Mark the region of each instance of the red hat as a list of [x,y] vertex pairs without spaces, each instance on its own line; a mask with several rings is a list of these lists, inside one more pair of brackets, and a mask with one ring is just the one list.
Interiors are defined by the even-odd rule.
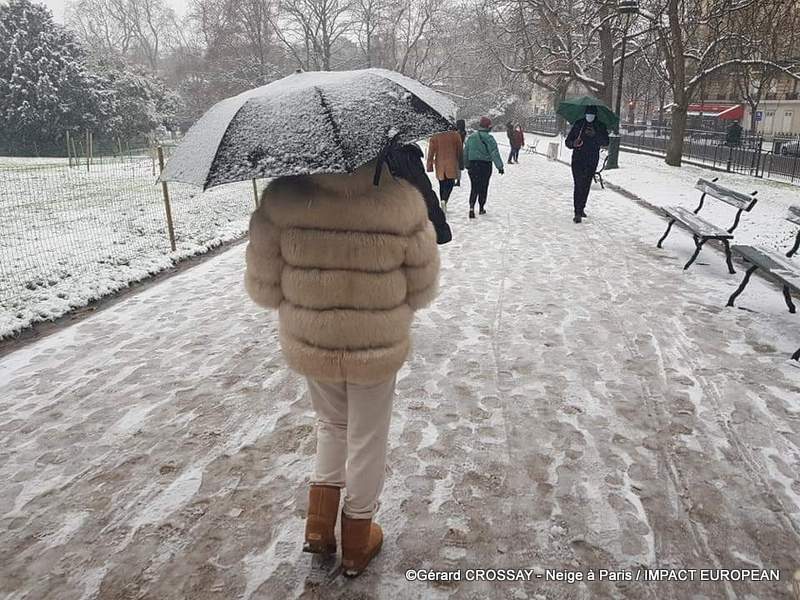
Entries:
[[486,116],[482,116],[480,119],[479,124],[481,128],[488,129],[492,127],[492,122],[490,118]]

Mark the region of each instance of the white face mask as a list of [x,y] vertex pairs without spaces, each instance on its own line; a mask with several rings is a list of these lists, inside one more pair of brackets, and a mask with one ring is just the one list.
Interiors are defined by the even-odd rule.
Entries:
[[587,114],[586,113],[585,118],[588,123],[592,123],[595,119],[596,114]]

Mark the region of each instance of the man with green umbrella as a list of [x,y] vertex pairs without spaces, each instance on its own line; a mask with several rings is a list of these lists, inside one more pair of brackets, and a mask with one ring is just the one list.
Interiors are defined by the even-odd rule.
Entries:
[[572,150],[571,166],[574,182],[574,222],[579,223],[586,217],[585,208],[592,181],[598,165],[600,148],[609,144],[609,137],[607,127],[601,120],[597,119],[598,109],[594,104],[585,107],[584,116],[574,121],[571,129],[565,141],[566,146]]

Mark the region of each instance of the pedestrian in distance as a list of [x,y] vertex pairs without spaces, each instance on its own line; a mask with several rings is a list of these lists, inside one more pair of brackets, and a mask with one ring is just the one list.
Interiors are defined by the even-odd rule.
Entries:
[[479,129],[467,138],[464,149],[464,163],[470,177],[471,187],[469,202],[470,207],[469,214],[470,219],[475,218],[474,208],[477,200],[479,207],[479,214],[486,214],[485,206],[487,201],[489,183],[492,173],[492,162],[496,167],[499,173],[504,175],[504,166],[498,150],[496,141],[491,134],[492,122],[488,117],[482,116],[479,122]]
[[510,121],[506,123],[506,134],[510,147],[510,151],[507,163],[512,165],[514,162],[514,124]]
[[428,145],[427,164],[427,172],[435,171],[436,177],[439,182],[440,197],[442,204],[442,208],[446,211],[447,203],[456,182],[460,177],[460,172],[463,167],[463,144],[459,132],[454,130],[438,134],[432,137]]
[[456,122],[456,127],[462,141],[462,145],[465,142],[467,135],[466,127],[464,119],[458,119]]
[[[279,177],[271,180],[251,218],[245,281],[246,292],[260,305],[278,309],[281,348],[290,367],[307,378],[310,399],[317,416],[317,449],[310,489],[304,551],[332,555],[338,550],[335,532],[342,488],[347,488],[341,516],[342,569],[345,576],[358,576],[382,548],[383,532],[373,520],[384,481],[388,435],[397,373],[409,353],[409,334],[414,312],[428,305],[436,296],[439,265],[437,231],[429,217],[431,210],[418,189],[400,171],[410,169],[406,176],[427,178],[420,149],[400,147],[350,174],[320,174]],[[380,175],[381,160],[392,173]]]
[[524,137],[524,133],[521,126],[517,125],[514,129],[512,141],[511,145],[512,147],[512,156],[515,163],[518,164],[519,160],[519,154],[522,147],[524,147],[525,142]]
[[737,147],[741,145],[741,141],[743,129],[742,128],[738,121],[733,121],[729,127],[726,133],[725,144],[731,147]]
[[571,168],[574,182],[574,222],[579,223],[586,217],[585,208],[588,196],[598,165],[600,148],[609,145],[609,138],[607,130],[604,124],[596,119],[597,113],[597,106],[587,106],[584,117],[575,121],[565,141],[565,145],[572,150]]
[[459,134],[461,138],[462,146],[462,159],[459,168],[459,174],[457,178],[455,183],[455,187],[460,187],[461,183],[461,173],[465,167],[463,156],[463,146],[467,137],[466,125],[464,119],[458,119],[456,122],[456,127]]

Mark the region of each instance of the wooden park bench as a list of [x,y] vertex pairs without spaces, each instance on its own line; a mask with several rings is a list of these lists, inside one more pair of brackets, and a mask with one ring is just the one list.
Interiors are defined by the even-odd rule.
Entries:
[[[768,277],[782,285],[784,298],[790,313],[796,313],[796,308],[791,297],[791,293],[800,294],[800,264],[790,260],[797,252],[800,247],[800,229],[798,229],[792,248],[785,255],[763,247],[744,245],[732,245],[732,251],[743,259],[750,265],[739,287],[729,298],[727,306],[732,307],[737,297],[743,292],[749,281],[752,274],[759,268]],[[800,205],[790,206],[786,219],[796,225],[800,225]],[[800,360],[800,348],[791,357],[795,360]]]
[[[692,232],[696,248],[689,261],[684,265],[684,269],[688,269],[698,256],[703,246],[707,241],[712,239],[721,241],[724,246],[728,269],[731,274],[737,272],[733,269],[730,241],[734,238],[733,233],[739,223],[743,211],[750,212],[757,202],[756,191],[749,195],[726,188],[716,183],[716,178],[710,181],[700,178],[694,187],[702,192],[698,206],[693,212],[679,206],[664,207],[663,211],[670,220],[665,232],[656,245],[661,248],[674,223],[678,222]],[[699,212],[703,207],[706,196],[710,196],[726,203],[738,209],[733,225],[726,230],[698,216]]]

